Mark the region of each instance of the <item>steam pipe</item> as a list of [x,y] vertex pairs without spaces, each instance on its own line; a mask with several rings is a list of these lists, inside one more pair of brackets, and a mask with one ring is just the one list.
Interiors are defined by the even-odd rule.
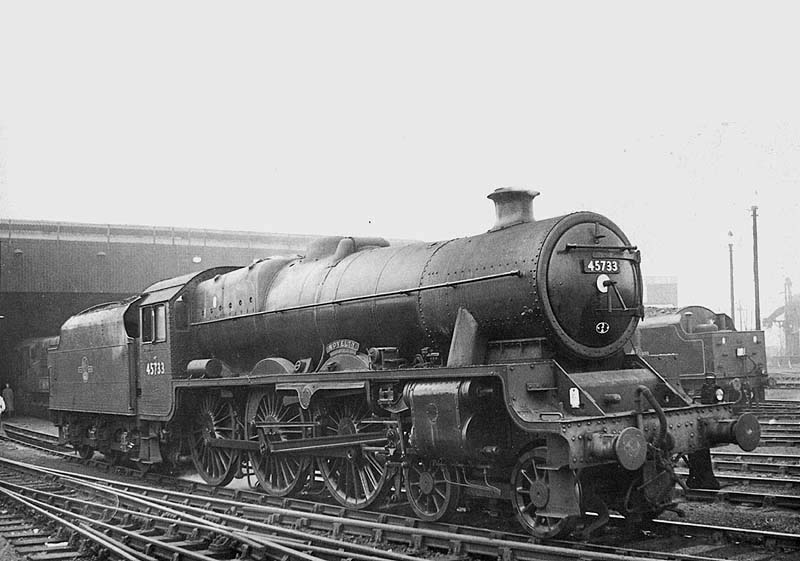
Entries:
[[659,420],[659,431],[656,443],[661,448],[666,442],[667,430],[668,424],[666,416],[662,408],[653,395],[649,388],[643,385],[639,385],[636,389],[637,418],[641,418],[641,414],[643,410],[641,399],[643,395],[655,412]]

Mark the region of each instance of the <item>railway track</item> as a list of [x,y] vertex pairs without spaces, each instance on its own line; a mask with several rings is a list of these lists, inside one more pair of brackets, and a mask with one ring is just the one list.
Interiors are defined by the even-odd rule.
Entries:
[[147,474],[147,470],[141,470],[137,465],[123,465],[105,460],[102,456],[86,459],[79,457],[73,447],[58,444],[58,438],[50,434],[6,423],[2,423],[4,434],[0,434],[0,439],[6,440],[58,456],[67,462],[89,466],[105,472],[113,471],[117,473],[131,477],[142,478]]
[[[755,476],[744,474],[725,472],[715,470],[715,475],[722,488],[718,490],[692,489],[683,489],[679,491],[685,499],[690,501],[721,502],[768,507],[777,507],[792,510],[800,510],[800,494],[783,494],[776,492],[776,488],[780,490],[797,490],[800,486],[800,478],[786,478]],[[745,486],[757,488],[766,488],[766,491],[747,491],[730,489],[734,486]],[[688,473],[687,469],[675,469],[676,474],[686,477]]]
[[73,450],[70,446],[59,445],[57,436],[42,432],[30,429],[8,422],[3,422],[3,428],[8,439],[22,443],[36,446],[40,448],[58,452],[69,452]]
[[766,433],[762,432],[761,439],[761,446],[780,446],[795,447],[800,446],[800,434],[794,433],[778,433],[767,431]]
[[[46,559],[56,561],[63,559],[75,559],[81,556],[81,547],[64,528],[59,528],[41,517],[26,516],[17,509],[8,509],[0,514],[0,536],[11,545],[18,555],[31,559]],[[39,482],[39,489],[60,490],[63,486],[52,483],[47,486]],[[15,475],[5,471],[3,475],[4,479],[8,476],[12,481]]]
[[28,517],[8,513],[0,515],[0,536],[7,541],[18,555],[34,560],[42,560],[46,559],[56,561],[60,559],[75,559],[81,557],[81,552],[72,540],[47,525],[33,521]]
[[792,415],[800,415],[800,402],[788,400],[766,400],[762,402],[753,404],[747,408],[747,411],[757,415],[763,414],[782,413]]
[[[255,502],[246,502],[244,494],[222,490],[214,495],[203,495],[195,485],[192,492],[150,487],[75,475],[55,470],[35,470],[40,474],[55,478],[70,488],[99,491],[114,498],[113,505],[91,502],[95,517],[114,516],[125,527],[131,527],[133,518],[143,515],[133,507],[147,507],[145,532],[151,537],[151,547],[165,547],[158,540],[167,539],[170,544],[190,542],[196,557],[197,548],[209,546],[205,525],[237,537],[283,544],[288,548],[302,546],[308,555],[325,554],[326,558],[337,550],[340,558],[404,561],[422,555],[444,555],[456,558],[472,557],[517,560],[591,560],[628,561],[661,559],[696,560],[701,558],[693,553],[676,551],[661,553],[601,544],[561,541],[531,543],[530,536],[462,526],[425,523],[386,513],[350,512],[338,507],[287,499],[279,501],[283,506],[273,506],[260,495]],[[773,544],[777,547],[800,548],[800,536],[788,534],[657,521],[653,526],[666,533],[716,537],[726,532],[735,540],[761,545]],[[64,511],[69,507],[86,510],[86,499],[66,498],[57,500],[48,492],[30,491],[32,497],[58,503]],[[187,520],[193,528],[193,540],[187,539],[175,526]],[[169,532],[163,528],[160,513],[169,512]],[[240,555],[246,550],[227,541],[224,546]],[[353,544],[343,538],[367,541],[371,545]],[[16,464],[18,469],[31,470],[32,466]],[[218,550],[213,553],[219,559],[225,551]],[[307,558],[288,554],[286,559]],[[254,551],[250,556],[237,558],[256,558]]]
[[781,418],[776,418],[776,416],[765,417],[763,416],[759,416],[759,423],[763,430],[775,433],[792,434],[796,434],[800,432],[800,421],[796,420],[797,417],[792,418],[791,416],[781,416]]
[[[195,508],[193,516],[213,513],[216,521],[235,511],[234,518],[245,520],[249,529],[255,522],[266,520],[272,525],[323,533],[332,538],[376,542],[384,545],[399,546],[415,555],[437,553],[455,556],[486,557],[505,559],[605,559],[610,557],[586,557],[586,551],[604,555],[623,555],[613,559],[658,559],[663,558],[637,549],[620,549],[617,545],[605,546],[601,543],[550,542],[546,545],[581,551],[580,556],[564,557],[541,557],[547,549],[531,548],[531,537],[505,529],[485,529],[449,524],[430,524],[389,512],[369,513],[361,511],[348,511],[338,506],[302,499],[282,499],[270,497],[256,491],[213,487],[157,474],[147,474],[146,479],[160,488],[150,488],[140,485],[103,481],[102,485],[139,493],[152,497],[170,497],[170,501]],[[734,542],[744,541],[757,547],[770,546],[800,550],[800,535],[700,525],[678,521],[656,520],[650,528],[660,536],[693,536],[693,540],[706,539],[718,544],[719,540]],[[728,500],[733,503],[764,506],[783,506],[782,502],[746,493],[723,492],[692,491],[686,498],[707,501]],[[698,559],[694,554],[671,551],[664,559]],[[612,525],[622,526],[622,518],[614,517]],[[75,476],[64,473],[55,475],[60,480]],[[562,555],[562,552],[550,552],[546,555]],[[122,470],[135,475],[136,470]],[[689,550],[696,551],[696,542]],[[77,456],[67,455],[77,460]]]
[[[712,459],[712,461],[715,471],[723,470],[729,472],[769,474],[777,476],[787,476],[800,477],[800,465],[795,463],[746,462],[733,460],[731,461]],[[788,482],[796,481],[800,483],[800,479],[795,480],[789,479],[785,479]],[[780,478],[782,483],[784,478]]]
[[[251,523],[249,527],[226,524],[224,518],[239,519],[234,515],[215,514],[213,520],[206,517],[207,511],[161,500],[106,485],[106,481],[90,476],[80,476],[2,460],[0,491],[6,498],[49,518],[53,523],[72,533],[68,542],[80,542],[82,549],[94,549],[99,556],[142,561],[172,559],[207,561],[231,559],[260,561],[265,559],[314,561],[325,559],[366,559],[400,561],[412,561],[413,557],[341,540],[311,538],[305,532],[296,531],[294,536],[284,535],[278,540],[272,538],[269,532],[254,531]],[[58,481],[59,485],[48,484],[44,489],[40,482],[44,480]],[[61,558],[74,558],[76,552],[73,548]]]
[[800,464],[800,453],[791,454],[787,453],[759,452],[729,451],[721,450],[711,450],[712,459],[722,461],[759,462],[784,462],[792,464]]
[[800,389],[800,373],[795,372],[793,373],[771,373],[770,378],[775,382],[774,389]]
[[757,417],[761,426],[761,441],[762,445],[782,446],[796,446],[800,445],[800,411],[796,412],[783,412],[759,413]]

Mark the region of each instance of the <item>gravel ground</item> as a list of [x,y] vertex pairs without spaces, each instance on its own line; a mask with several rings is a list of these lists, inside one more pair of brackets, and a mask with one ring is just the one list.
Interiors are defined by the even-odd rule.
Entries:
[[22,561],[22,558],[17,555],[12,547],[6,542],[7,541],[0,536],[0,560],[7,561]]
[[[680,505],[686,515],[684,520],[708,525],[733,526],[758,530],[768,530],[789,533],[800,533],[800,515],[797,511],[777,508],[766,508],[758,506],[733,505],[724,503],[711,503],[685,502]],[[761,446],[756,451],[760,453],[787,454],[792,454],[800,456],[800,448],[781,446]],[[762,486],[757,487],[749,485],[732,485],[725,487],[733,491],[758,492],[767,490]],[[718,450],[735,453],[740,451],[737,445],[729,445]],[[788,491],[782,490],[776,492],[780,494],[798,494],[794,488]],[[663,518],[676,518],[675,514],[667,513]],[[732,474],[737,475],[737,471]]]
[[708,526],[722,526],[739,527],[748,529],[796,534],[800,532],[800,515],[795,511],[781,509],[757,507],[719,503],[708,503],[684,502],[679,506],[686,516],[680,518],[674,513],[665,513],[661,518],[691,522]]

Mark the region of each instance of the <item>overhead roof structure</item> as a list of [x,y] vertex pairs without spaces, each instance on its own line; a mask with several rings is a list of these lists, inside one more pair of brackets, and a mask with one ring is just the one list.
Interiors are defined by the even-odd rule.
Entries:
[[278,255],[291,256],[304,253],[307,245],[321,236],[289,234],[171,228],[149,226],[6,220],[0,220],[0,347],[0,383],[13,382],[7,359],[16,343],[26,338],[56,335],[62,323],[70,316],[97,304],[122,299],[141,292],[158,281],[194,273],[217,266],[243,266],[263,257]]

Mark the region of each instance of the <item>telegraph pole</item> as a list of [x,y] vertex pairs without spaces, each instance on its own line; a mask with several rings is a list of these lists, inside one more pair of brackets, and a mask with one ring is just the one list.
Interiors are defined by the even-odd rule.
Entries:
[[730,315],[734,328],[736,324],[735,319],[734,275],[733,254],[733,232],[729,230],[728,235],[729,259],[730,289]]
[[784,351],[785,355],[790,356],[796,351],[796,345],[795,345],[792,333],[793,329],[796,328],[795,321],[792,315],[791,307],[792,301],[792,283],[790,278],[786,277],[784,285],[784,296],[785,300],[784,305],[784,319],[783,324],[785,347]]
[[755,205],[751,207],[753,227],[753,260],[754,280],[755,302],[755,330],[761,330],[760,306],[759,289],[758,255],[757,221],[757,213],[758,207]]

